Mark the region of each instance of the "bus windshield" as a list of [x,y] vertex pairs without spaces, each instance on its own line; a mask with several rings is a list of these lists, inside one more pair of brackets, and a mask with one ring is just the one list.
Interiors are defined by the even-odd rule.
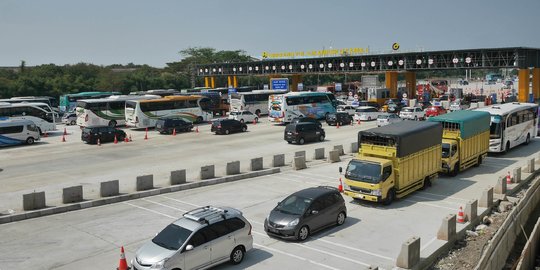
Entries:
[[501,127],[503,122],[501,116],[495,115],[496,116],[491,116],[490,133],[490,138],[492,139],[496,139],[501,138],[501,132],[502,128]]

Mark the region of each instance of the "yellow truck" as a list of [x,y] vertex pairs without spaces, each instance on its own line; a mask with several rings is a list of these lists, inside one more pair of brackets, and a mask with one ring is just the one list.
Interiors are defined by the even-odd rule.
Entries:
[[441,172],[455,176],[460,172],[472,166],[479,166],[487,155],[489,148],[491,118],[489,112],[479,111],[462,110],[429,118],[429,122],[437,122],[441,123],[443,127],[442,148],[442,163]]
[[[404,121],[398,123],[362,131],[358,133],[359,154],[348,163],[344,176],[343,189],[344,194],[356,199],[391,204],[394,199],[403,197],[419,189],[427,187],[437,178],[441,165],[441,147],[442,127],[441,123],[433,122]],[[344,173],[341,166],[340,173]]]

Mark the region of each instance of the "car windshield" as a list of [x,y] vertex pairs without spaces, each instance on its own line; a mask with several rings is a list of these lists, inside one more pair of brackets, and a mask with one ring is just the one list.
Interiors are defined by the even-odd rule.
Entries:
[[378,119],[388,119],[389,117],[389,115],[378,115]]
[[153,238],[152,241],[155,244],[167,249],[172,250],[178,250],[184,243],[188,238],[191,235],[192,231],[174,224],[170,224]]
[[311,203],[312,200],[307,198],[302,197],[295,195],[291,195],[281,202],[278,205],[275,209],[276,210],[286,214],[296,215],[300,215],[304,214],[304,213]]
[[450,144],[446,143],[443,143],[442,146],[442,157],[444,158],[448,158],[450,155]]
[[238,112],[230,112],[230,115],[239,115],[242,113]]
[[355,160],[351,160],[347,167],[346,172],[346,178],[357,181],[370,183],[375,184],[379,182],[381,178],[381,168],[380,164],[374,162]]

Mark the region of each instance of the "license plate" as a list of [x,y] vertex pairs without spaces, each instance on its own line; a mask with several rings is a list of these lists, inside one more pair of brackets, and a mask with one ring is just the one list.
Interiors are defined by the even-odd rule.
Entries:
[[365,198],[365,196],[360,194],[358,194],[357,193],[356,198],[363,199]]

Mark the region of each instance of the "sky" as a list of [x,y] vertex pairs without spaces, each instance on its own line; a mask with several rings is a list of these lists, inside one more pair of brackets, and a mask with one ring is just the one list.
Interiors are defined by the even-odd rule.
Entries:
[[418,51],[508,47],[527,47],[540,48],[540,0],[333,0],[268,0],[98,0],[86,1],[78,0],[0,0],[0,66],[19,66],[23,60],[29,66],[53,63],[57,65],[84,63],[100,65],[123,64],[145,64],[155,67],[164,67],[168,63],[182,60],[181,50],[192,47],[209,47],[219,50],[243,50],[249,55],[260,59],[263,52],[275,53],[348,48],[368,48],[371,53],[390,51],[393,43],[400,43],[400,51]]

